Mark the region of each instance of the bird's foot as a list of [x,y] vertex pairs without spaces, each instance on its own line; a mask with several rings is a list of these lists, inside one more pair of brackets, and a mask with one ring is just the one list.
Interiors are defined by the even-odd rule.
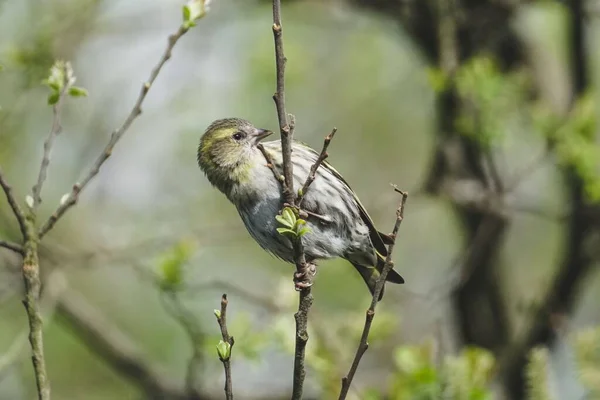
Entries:
[[309,262],[307,262],[302,270],[294,272],[294,278],[293,278],[295,286],[296,291],[300,291],[307,288],[311,287],[313,284],[313,279],[317,272],[316,264]]

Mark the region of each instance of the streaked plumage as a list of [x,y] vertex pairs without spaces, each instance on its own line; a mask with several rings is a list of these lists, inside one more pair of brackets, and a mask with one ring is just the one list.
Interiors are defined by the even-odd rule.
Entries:
[[[227,196],[236,207],[248,231],[261,247],[287,262],[293,262],[293,250],[289,239],[276,232],[278,224],[275,218],[283,206],[281,186],[267,166],[264,156],[256,145],[272,132],[255,128],[250,122],[241,119],[231,118],[213,122],[202,137],[198,149],[198,163],[211,183]],[[387,251],[381,236],[355,194],[339,173],[326,161],[318,170],[316,178],[305,195],[302,208],[326,218],[309,217],[306,222],[311,231],[302,237],[305,253],[308,261],[341,257],[352,263],[361,275],[372,292]],[[295,189],[301,187],[318,156],[315,151],[298,142],[294,142],[292,156]],[[263,143],[277,169],[282,172],[281,142],[277,140]],[[392,269],[388,275],[388,282],[403,283],[402,277]]]

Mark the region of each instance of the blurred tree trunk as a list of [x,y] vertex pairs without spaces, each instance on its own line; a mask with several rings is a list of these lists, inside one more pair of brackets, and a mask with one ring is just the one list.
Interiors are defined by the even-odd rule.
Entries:
[[[553,315],[567,313],[572,310],[579,284],[590,269],[591,261],[585,253],[584,245],[589,242],[593,227],[598,225],[590,216],[600,214],[585,204],[581,179],[571,169],[566,172],[571,203],[564,258],[531,325],[517,342],[512,344],[506,314],[507,300],[496,276],[496,253],[500,249],[505,231],[510,221],[489,203],[477,205],[476,209],[455,198],[454,202],[456,211],[462,218],[469,239],[462,264],[460,280],[453,293],[453,300],[460,329],[459,334],[464,342],[489,348],[499,356],[502,378],[507,392],[514,399],[524,398],[523,370],[530,348],[541,343],[550,344],[554,335]],[[511,20],[519,6],[530,1],[458,0],[348,0],[353,4],[393,17],[412,38],[431,65],[436,65],[451,81],[456,68],[467,59],[475,55],[484,53],[495,57],[505,71],[527,64],[524,44],[512,27]],[[447,189],[467,180],[486,193],[496,193],[500,203],[503,196],[503,183],[495,168],[493,154],[456,132],[454,126],[460,107],[460,101],[451,83],[448,88],[439,94],[437,102],[438,126],[438,144],[435,158],[425,188],[428,193],[453,196]],[[588,86],[586,67],[583,0],[570,0],[573,103],[583,94]]]

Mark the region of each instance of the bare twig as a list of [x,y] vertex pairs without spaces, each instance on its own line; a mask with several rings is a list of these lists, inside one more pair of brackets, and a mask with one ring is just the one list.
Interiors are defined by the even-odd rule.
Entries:
[[19,205],[12,191],[12,188],[6,180],[2,171],[0,168],[0,186],[3,190],[5,194],[7,200],[19,225],[23,238],[24,240],[27,235],[26,220],[26,216],[25,214]]
[[24,254],[24,250],[22,246],[16,243],[11,242],[3,240],[0,240],[0,247],[3,247],[10,250],[14,252],[22,255]]
[[260,142],[257,146],[258,148],[262,153],[264,157],[267,162],[267,167],[269,167],[273,173],[274,176],[276,180],[280,182],[281,185],[285,188],[286,183],[285,182],[285,177],[279,172],[275,166],[270,154],[267,151],[261,143]]
[[66,63],[63,67],[64,71],[63,72],[64,76],[63,87],[60,91],[58,101],[53,106],[53,120],[51,128],[43,146],[43,157],[41,163],[36,184],[33,186],[32,191],[34,202],[33,209],[36,209],[42,201],[41,196],[42,187],[46,179],[48,166],[49,166],[51,153],[55,138],[59,135],[62,130],[60,119],[63,101],[70,84],[69,79],[69,75],[66,69],[69,68]]
[[287,60],[284,54],[281,17],[281,0],[273,0],[273,24],[272,29],[274,37],[276,65],[276,91],[273,96],[276,106],[280,129],[282,149],[283,170],[283,174],[285,178],[284,197],[287,203],[294,204],[295,196],[293,185],[293,168],[291,160],[293,135],[294,131],[294,121],[292,116],[290,123],[287,116],[285,105],[285,68]]
[[228,306],[227,294],[222,294],[220,312],[216,316],[221,332],[223,342],[226,343],[229,347],[227,354],[223,354],[219,353],[219,357],[224,366],[225,376],[225,384],[224,389],[227,400],[233,400],[233,395],[230,360],[231,350],[234,344],[234,338],[228,334],[226,319],[227,304]]
[[163,54],[158,63],[153,69],[147,82],[143,84],[139,95],[132,109],[122,125],[113,132],[108,143],[92,167],[82,181],[74,184],[67,198],[63,200],[59,206],[43,225],[39,231],[39,239],[43,237],[53,228],[56,223],[77,201],[80,193],[97,174],[104,163],[111,155],[114,147],[135,120],[142,112],[142,105],[155,80],[165,64],[171,57],[172,51],[175,45],[178,41],[189,29],[182,25],[177,32],[168,37],[168,44]]
[[316,173],[318,169],[321,165],[328,157],[327,149],[337,130],[338,129],[334,127],[329,135],[325,137],[322,149],[316,161],[312,166],[309,173],[307,178],[303,186],[300,190],[296,202],[297,206],[301,208],[302,202],[304,200],[304,196],[307,191],[309,187],[316,178]]
[[368,348],[369,345],[367,341],[373,319],[375,315],[375,310],[380,294],[383,290],[388,272],[393,268],[392,256],[398,231],[403,219],[405,204],[409,193],[400,190],[394,186],[395,191],[401,194],[402,197],[400,205],[396,212],[396,221],[392,232],[390,236],[394,241],[388,248],[388,254],[386,258],[385,265],[377,282],[375,288],[370,306],[366,313],[365,323],[361,337],[360,342],[350,369],[348,373],[342,380],[342,385],[339,397],[339,400],[345,399],[348,393],[352,381],[357,370],[362,357]]

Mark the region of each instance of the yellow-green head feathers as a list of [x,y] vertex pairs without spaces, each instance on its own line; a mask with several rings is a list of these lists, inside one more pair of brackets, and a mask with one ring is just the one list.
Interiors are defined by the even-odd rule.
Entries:
[[264,138],[273,132],[256,128],[247,120],[236,118],[219,119],[210,124],[201,138],[197,153],[197,160],[200,167],[211,183],[228,196],[233,185],[241,183],[248,179],[249,171],[252,166],[252,157],[255,153],[256,145]]

